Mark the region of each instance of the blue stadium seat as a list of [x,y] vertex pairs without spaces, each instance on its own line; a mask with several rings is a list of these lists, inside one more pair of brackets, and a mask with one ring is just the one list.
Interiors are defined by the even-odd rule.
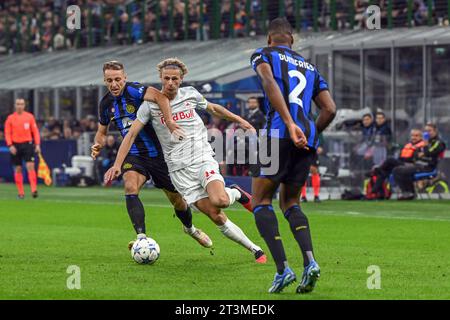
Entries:
[[414,174],[414,181],[418,181],[424,179],[430,179],[435,178],[438,174],[437,168],[432,171],[428,172],[422,172]]

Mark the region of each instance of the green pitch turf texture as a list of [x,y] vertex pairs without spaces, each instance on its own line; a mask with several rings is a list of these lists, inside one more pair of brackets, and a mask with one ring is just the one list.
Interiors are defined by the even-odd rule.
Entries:
[[[40,188],[40,198],[34,200],[27,194],[26,200],[17,200],[15,186],[2,184],[0,188],[0,299],[298,299],[450,299],[450,202],[433,200],[405,202],[365,202],[325,201],[321,204],[309,203],[302,205],[310,220],[317,261],[321,267],[322,275],[314,292],[306,295],[295,294],[296,284],[290,286],[281,294],[273,295],[266,293],[273,279],[275,268],[270,256],[267,265],[257,265],[249,252],[224,237],[214,225],[202,214],[194,213],[194,223],[209,234],[215,245],[214,255],[183,233],[180,222],[173,215],[173,211],[159,190],[143,190],[141,197],[145,205],[148,234],[161,245],[161,257],[154,265],[139,265],[132,261],[126,244],[135,236],[125,208],[123,193],[119,188]],[[268,251],[256,228],[252,215],[236,205],[226,211],[230,218],[244,230],[251,239]],[[291,267],[301,278],[302,264],[299,250],[282,215],[278,209],[280,230]],[[81,270],[81,290],[69,290],[66,285],[69,265],[78,265]],[[381,273],[381,289],[367,289],[367,268],[372,265],[379,266]]]

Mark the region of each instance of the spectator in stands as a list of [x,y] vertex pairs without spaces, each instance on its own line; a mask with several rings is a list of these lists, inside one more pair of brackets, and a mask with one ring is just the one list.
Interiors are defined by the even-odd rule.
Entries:
[[370,113],[363,115],[362,120],[362,128],[361,128],[363,139],[366,141],[371,140],[374,133],[375,126],[374,125],[373,118],[372,114],[368,114]]
[[257,131],[257,132],[263,128],[265,124],[265,117],[264,113],[260,110],[259,106],[259,102],[257,98],[255,97],[250,97],[247,101],[247,113],[245,117],[244,117]]
[[392,139],[392,132],[388,123],[385,115],[383,111],[379,111],[376,113],[375,124],[375,130],[373,140],[372,152],[373,156],[373,161],[375,165],[379,165],[386,160],[388,150],[389,150]]
[[348,28],[350,24],[349,23],[350,4],[351,6],[352,4],[347,0],[337,0],[336,3],[336,15],[337,27],[340,31],[340,29]]
[[50,140],[58,140],[62,138],[62,134],[61,129],[58,125],[57,127],[54,127],[54,128],[51,132],[48,138]]
[[249,36],[254,37],[254,36],[263,34],[263,32],[260,26],[255,18],[251,18],[249,24]]
[[414,175],[418,173],[424,173],[431,172],[437,169],[438,162],[443,156],[446,146],[439,136],[437,126],[432,123],[428,123],[425,127],[425,132],[426,136],[424,139],[424,146],[420,149],[415,162],[414,165],[410,166],[405,165],[397,167],[393,170],[393,174],[395,182],[400,188],[403,194],[397,199],[402,200],[413,200],[416,196],[414,185]]
[[392,11],[393,23],[394,27],[402,27],[407,26],[408,22],[407,20],[408,2],[407,0],[392,0],[393,2],[392,7]]
[[127,13],[125,12],[123,12],[120,16],[118,31],[117,37],[119,44],[123,45],[128,44],[129,38],[128,29],[129,17]]
[[143,40],[142,39],[142,35],[143,27],[141,22],[138,16],[134,16],[132,21],[132,32],[131,30],[132,36],[131,34],[133,44],[142,44]]
[[427,25],[428,14],[428,10],[427,6],[424,2],[423,0],[414,0],[413,9],[413,22],[415,26]]
[[5,30],[4,24],[0,22],[0,54],[3,54],[8,53],[8,49],[9,45],[7,42],[7,38]]
[[[256,129],[258,136],[259,134],[259,130],[263,129],[265,125],[265,117],[264,113],[260,110],[259,105],[259,100],[255,97],[249,97],[247,101],[247,113],[244,118]],[[248,169],[247,173],[251,176],[257,176],[259,172],[259,166],[254,163],[248,163]],[[250,144],[252,143],[251,136],[246,139],[246,145],[248,150],[251,150]]]
[[39,30],[36,25],[31,28],[31,53],[40,51],[40,35]]
[[236,12],[234,22],[234,32],[236,37],[245,37],[246,35],[246,22],[248,17],[247,16],[245,11],[245,7],[242,7]]
[[66,39],[64,33],[64,29],[63,27],[59,27],[58,31],[55,35],[53,41],[53,45],[55,50],[61,50],[66,48],[64,47],[70,48],[71,46],[71,42],[69,38]]
[[180,40],[184,39],[184,3],[180,1],[175,4],[174,9],[174,15],[173,19],[174,27],[174,39],[176,40]]
[[147,12],[147,13],[145,17],[144,30],[149,41],[155,41],[156,37],[156,15],[151,11]]
[[355,156],[351,158],[351,166],[355,168],[360,167],[365,173],[372,168],[373,164],[372,159],[373,155],[373,151],[372,147],[375,130],[375,126],[372,114],[367,113],[363,115],[361,123],[362,123],[361,131],[362,135],[360,142],[356,146],[354,150]]
[[229,0],[225,0],[222,5],[221,12],[221,28],[220,28],[222,35],[222,37],[226,38],[230,36],[230,32],[231,14],[231,1]]
[[188,39],[193,39],[200,40],[200,21],[199,8],[196,4],[196,3],[191,1],[189,2],[188,13]]
[[377,193],[379,199],[384,199],[383,190],[383,184],[385,181],[392,173],[395,168],[406,164],[413,165],[419,151],[425,144],[422,138],[422,131],[419,129],[412,129],[410,133],[410,141],[403,147],[401,151],[398,159],[393,157],[387,158],[381,165],[374,168],[371,174],[376,176],[376,181],[373,188],[373,192]]
[[106,143],[105,147],[101,151],[100,156],[96,158],[95,162],[96,174],[97,182],[101,184],[103,180],[103,177],[107,170],[114,164],[120,144],[118,143],[113,135],[108,135],[106,139]]
[[170,17],[168,5],[167,1],[160,1],[159,4],[160,8],[159,21],[159,41],[169,41],[170,39]]

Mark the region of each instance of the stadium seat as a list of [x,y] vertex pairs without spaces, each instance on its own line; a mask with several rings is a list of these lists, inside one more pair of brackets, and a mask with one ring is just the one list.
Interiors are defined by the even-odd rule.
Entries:
[[439,198],[442,199],[442,193],[449,193],[449,188],[447,183],[444,178],[443,174],[442,174],[436,169],[429,172],[424,172],[416,173],[413,178],[416,191],[420,198],[422,198],[422,193],[425,193],[430,200],[432,193],[437,193]]

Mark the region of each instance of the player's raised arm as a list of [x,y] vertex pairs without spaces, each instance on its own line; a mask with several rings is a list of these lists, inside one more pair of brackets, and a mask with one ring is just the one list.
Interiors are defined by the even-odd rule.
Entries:
[[171,133],[176,130],[182,130],[179,126],[172,118],[172,112],[169,101],[168,97],[156,89],[152,87],[148,87],[143,100],[157,103],[160,109],[163,114],[164,120],[167,126]]
[[307,140],[303,132],[295,123],[292,118],[290,114],[289,109],[279,88],[274,78],[270,65],[266,63],[261,63],[256,67],[256,71],[261,81],[264,90],[269,100],[271,105],[279,114],[289,131],[291,139],[297,147],[302,148],[306,146]]
[[326,129],[331,122],[332,122],[335,117],[336,113],[336,106],[328,90],[323,90],[315,97],[314,101],[319,109],[320,110],[319,115],[316,121],[316,128],[319,133]]
[[133,121],[132,125],[127,133],[124,138],[121,144],[117,154],[116,159],[112,167],[105,173],[104,180],[105,184],[106,184],[120,176],[121,172],[121,167],[135,140],[140,131],[144,128],[145,124],[144,124],[138,120]]
[[208,102],[206,110],[211,114],[217,117],[233,122],[238,123],[243,129],[256,131],[254,127],[247,121],[241,117],[231,112],[222,106],[214,103]]

